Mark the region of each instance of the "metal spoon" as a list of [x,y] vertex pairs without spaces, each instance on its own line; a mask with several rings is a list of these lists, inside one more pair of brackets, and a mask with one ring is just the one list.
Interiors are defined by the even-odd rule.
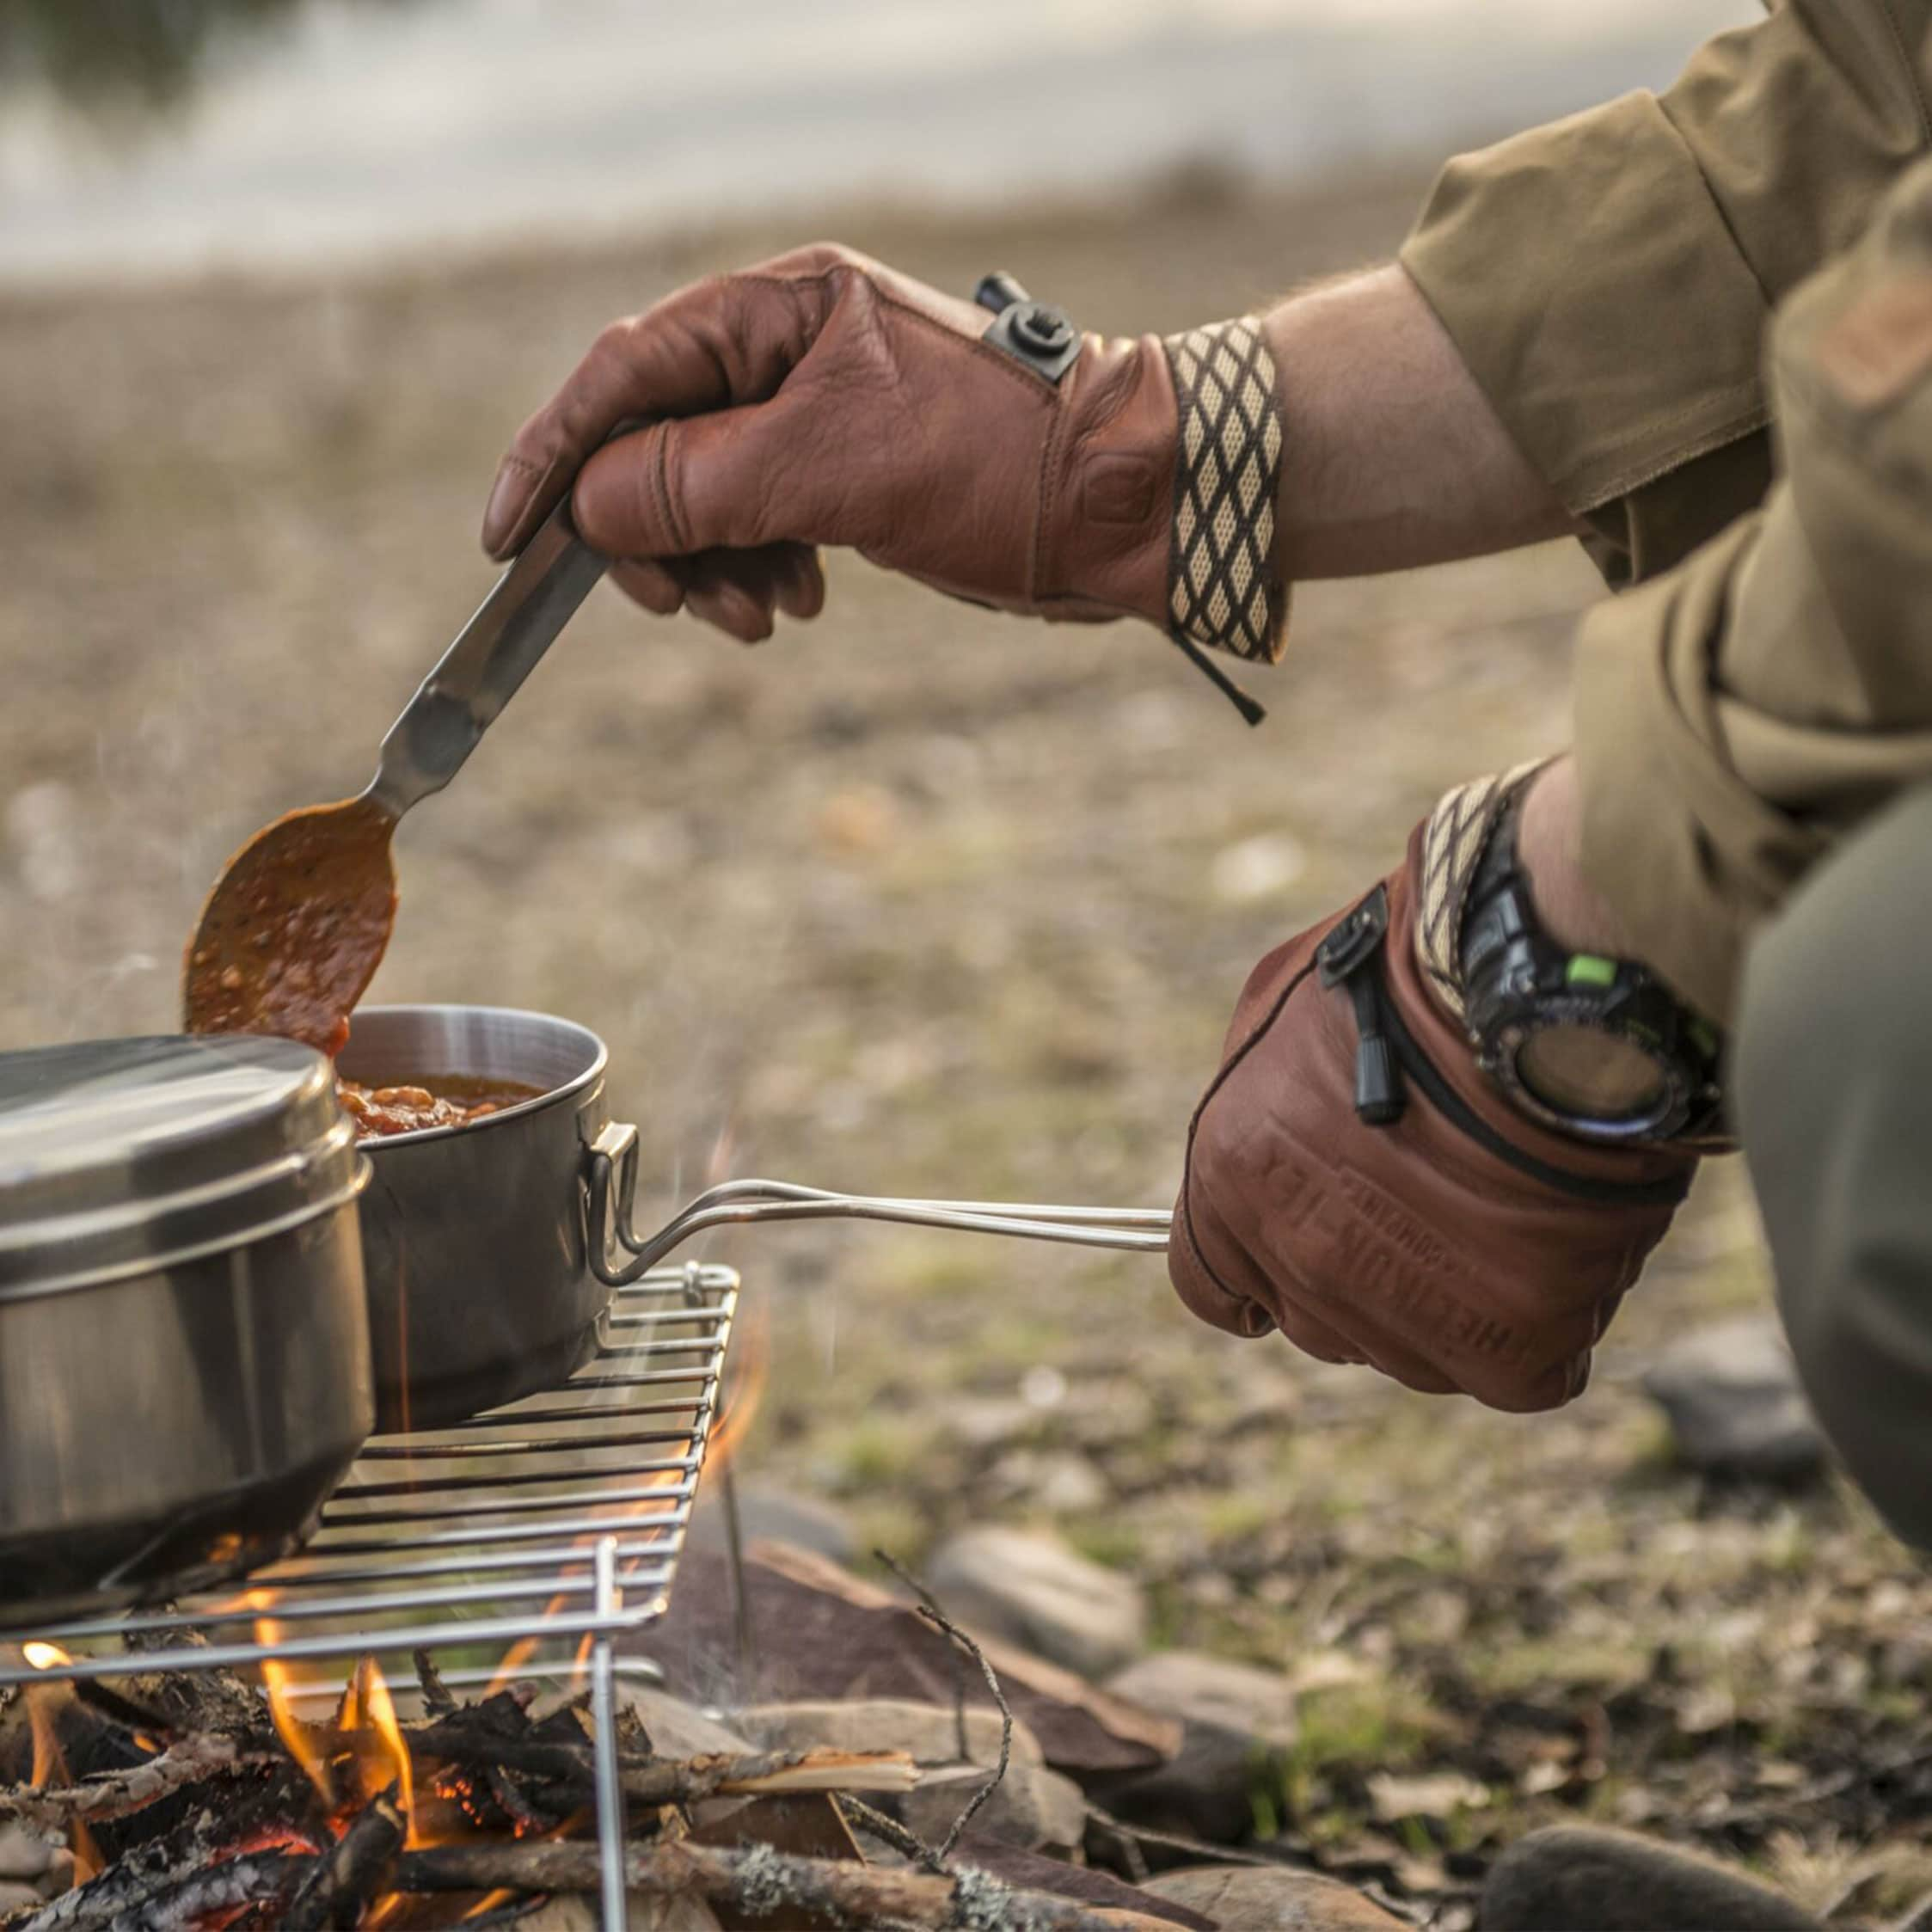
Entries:
[[349,1015],[380,964],[393,926],[397,896],[389,839],[408,809],[448,783],[604,572],[607,561],[574,536],[565,498],[543,522],[444,654],[383,738],[374,778],[355,798],[293,811],[258,832],[230,862],[205,905],[184,960],[184,1008],[187,1032],[260,1032],[297,1038],[334,1054],[347,1038]]

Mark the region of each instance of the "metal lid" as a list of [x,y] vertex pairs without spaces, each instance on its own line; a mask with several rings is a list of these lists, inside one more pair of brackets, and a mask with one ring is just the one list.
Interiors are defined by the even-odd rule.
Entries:
[[176,1263],[291,1226],[355,1198],[369,1172],[335,1096],[331,1064],[314,1049],[279,1039],[241,1036],[127,1038],[0,1054],[0,1302]]

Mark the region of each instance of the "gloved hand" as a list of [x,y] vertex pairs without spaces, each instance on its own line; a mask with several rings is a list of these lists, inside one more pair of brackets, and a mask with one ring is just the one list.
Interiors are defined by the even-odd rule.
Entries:
[[[1273,1328],[1325,1361],[1367,1363],[1416,1390],[1467,1393],[1500,1410],[1554,1408],[1582,1392],[1595,1344],[1686,1192],[1696,1157],[1677,1148],[1598,1146],[1545,1130],[1518,1113],[1477,1067],[1465,1037],[1428,991],[1413,945],[1423,834],[1418,827],[1405,864],[1365,900],[1291,941],[1260,961],[1242,994],[1218,1073],[1194,1114],[1168,1261],[1174,1285],[1195,1315],[1240,1335]],[[1358,1111],[1359,1070],[1371,1105],[1385,1095],[1400,1116],[1374,1125]]]
[[[554,399],[524,426],[500,468],[482,526],[486,549],[506,557],[574,481],[573,518],[587,543],[620,561],[613,575],[639,603],[665,614],[682,604],[746,642],[769,635],[775,610],[808,617],[821,606],[824,586],[813,545],[839,543],[961,598],[1050,617],[1141,616],[1174,634],[1270,661],[1278,654],[1287,601],[1271,561],[1281,435],[1272,355],[1254,317],[1162,340],[1065,336],[1073,354],[1059,372],[994,346],[994,315],[829,244],[684,288],[644,314],[609,327]],[[653,426],[598,448],[628,417]]]

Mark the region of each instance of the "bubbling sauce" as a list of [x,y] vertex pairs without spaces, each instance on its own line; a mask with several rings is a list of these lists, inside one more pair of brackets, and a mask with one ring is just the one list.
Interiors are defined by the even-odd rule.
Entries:
[[433,1083],[402,1083],[372,1088],[338,1076],[338,1092],[344,1109],[354,1123],[359,1140],[383,1138],[429,1129],[459,1126],[540,1096],[543,1089],[523,1083],[460,1076],[437,1076]]

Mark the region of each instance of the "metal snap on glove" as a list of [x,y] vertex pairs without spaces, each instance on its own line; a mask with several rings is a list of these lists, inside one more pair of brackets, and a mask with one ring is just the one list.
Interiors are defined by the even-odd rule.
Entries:
[[1275,1328],[1309,1353],[1334,1363],[1366,1363],[1417,1390],[1466,1393],[1499,1410],[1547,1410],[1575,1397],[1586,1384],[1592,1351],[1688,1189],[1696,1157],[1678,1149],[1594,1147],[1544,1130],[1517,1111],[1476,1067],[1465,1040],[1426,989],[1413,942],[1422,837],[1418,827],[1405,864],[1363,900],[1276,949],[1254,969],[1238,1004],[1220,1070],[1195,1112],[1169,1254],[1170,1277],[1189,1309],[1214,1325],[1248,1336]]
[[[814,545],[841,544],[956,596],[1047,618],[1144,617],[1181,641],[1272,662],[1280,652],[1288,599],[1272,559],[1282,438],[1273,359],[1259,321],[1248,316],[1171,339],[1101,340],[997,276],[983,285],[982,304],[947,296],[839,247],[821,244],[696,285],[605,330],[555,397],[524,426],[501,465],[483,524],[485,548],[508,555],[574,481],[573,518],[586,543],[620,561],[616,580],[653,610],[692,610],[748,642],[770,633],[774,610],[813,616],[824,597]],[[600,450],[614,426],[642,418],[653,426]]]

